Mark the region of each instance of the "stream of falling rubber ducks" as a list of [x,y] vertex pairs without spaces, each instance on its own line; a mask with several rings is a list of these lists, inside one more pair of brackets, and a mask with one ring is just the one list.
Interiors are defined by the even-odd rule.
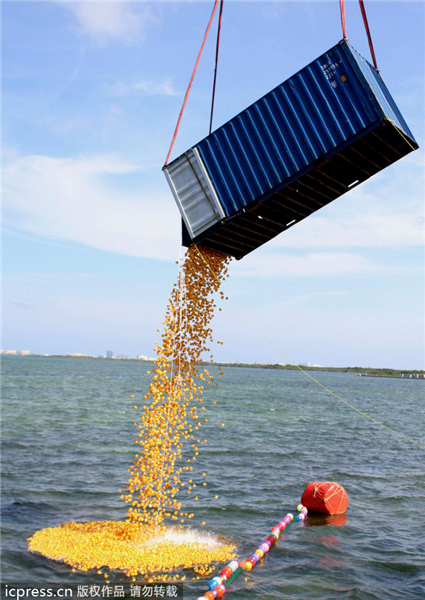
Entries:
[[82,523],[69,522],[57,527],[37,531],[29,540],[29,550],[66,563],[74,570],[90,571],[94,570],[108,581],[110,570],[122,571],[134,580],[141,575],[151,581],[183,578],[172,571],[193,567],[196,577],[207,575],[213,571],[215,562],[223,562],[234,557],[234,546],[229,540],[223,540],[213,546],[201,541],[177,542],[168,523],[179,527],[194,515],[182,510],[181,495],[193,494],[197,500],[195,489],[197,485],[190,476],[201,444],[200,427],[208,420],[200,416],[204,410],[203,386],[214,382],[207,369],[200,366],[201,356],[210,351],[208,345],[212,340],[211,322],[215,306],[213,294],[219,291],[220,285],[226,276],[229,257],[206,248],[191,246],[188,250],[176,284],[173,288],[167,309],[161,343],[155,342],[156,357],[149,391],[144,398],[148,403],[142,408],[136,441],[138,451],[129,470],[130,476],[125,492],[118,491],[129,507],[126,521],[89,521]]

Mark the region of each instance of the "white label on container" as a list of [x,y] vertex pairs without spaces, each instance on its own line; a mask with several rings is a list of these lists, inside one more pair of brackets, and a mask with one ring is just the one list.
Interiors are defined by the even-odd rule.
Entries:
[[329,59],[327,62],[321,65],[321,68],[327,80],[328,79],[329,80],[335,77],[336,73],[336,70],[340,63],[336,62],[332,63]]

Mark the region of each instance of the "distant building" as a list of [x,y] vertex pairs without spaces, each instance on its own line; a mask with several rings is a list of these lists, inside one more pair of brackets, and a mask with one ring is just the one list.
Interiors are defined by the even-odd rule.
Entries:
[[110,350],[106,351],[106,358],[114,358],[114,351]]
[[121,354],[123,355],[119,355],[118,354],[117,359],[128,359],[128,355]]
[[156,360],[153,358],[149,357],[146,355],[137,355],[136,357],[138,360],[151,361]]

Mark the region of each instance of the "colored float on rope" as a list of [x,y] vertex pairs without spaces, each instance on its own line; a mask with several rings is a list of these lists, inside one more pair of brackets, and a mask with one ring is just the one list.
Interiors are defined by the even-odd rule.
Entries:
[[297,510],[299,513],[296,518],[298,522],[299,521],[304,521],[307,515],[308,511],[306,507],[301,504],[300,503],[297,507]]
[[[221,571],[220,575],[212,578],[209,583],[209,590],[203,595],[196,600],[213,600],[221,597],[226,593],[225,582],[230,583],[244,570],[252,570],[258,562],[266,554],[279,538],[280,534],[294,521],[294,515],[289,513],[272,529],[271,533],[249,557],[244,561],[239,562],[235,560],[232,561]],[[302,503],[297,506],[298,513],[296,520],[301,522],[305,520],[308,510]]]

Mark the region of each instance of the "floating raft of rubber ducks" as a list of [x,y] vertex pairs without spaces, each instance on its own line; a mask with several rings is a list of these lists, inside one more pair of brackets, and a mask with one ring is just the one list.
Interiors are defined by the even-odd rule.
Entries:
[[[209,590],[196,600],[211,600],[222,597],[226,592],[226,588],[224,584],[228,585],[234,581],[244,570],[250,570],[254,568],[258,562],[270,549],[277,541],[281,533],[291,525],[294,520],[294,514],[288,513],[272,530],[270,535],[260,545],[246,560],[240,562],[233,560],[221,571],[220,575],[211,579],[209,583]],[[308,512],[307,508],[300,503],[297,507],[298,513],[295,520],[301,522],[305,520]]]

